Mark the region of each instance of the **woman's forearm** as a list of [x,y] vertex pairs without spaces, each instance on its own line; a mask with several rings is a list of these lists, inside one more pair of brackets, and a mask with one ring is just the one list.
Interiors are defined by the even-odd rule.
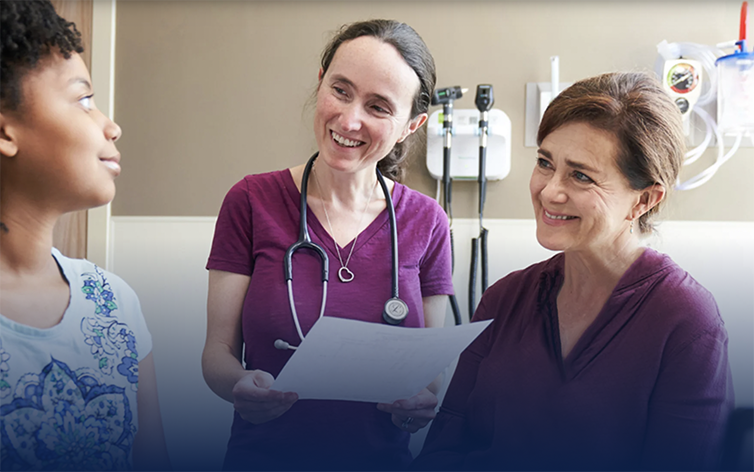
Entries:
[[212,391],[225,400],[233,402],[233,388],[239,380],[248,373],[244,368],[241,362],[243,343],[241,324],[243,305],[250,281],[249,276],[214,270],[210,270],[207,309],[207,335],[202,356],[202,370],[205,381]]
[[207,384],[213,392],[222,398],[232,403],[234,401],[232,392],[234,387],[238,380],[249,373],[244,368],[238,358],[236,358],[229,348],[220,343],[206,344],[202,357],[202,364],[203,376]]

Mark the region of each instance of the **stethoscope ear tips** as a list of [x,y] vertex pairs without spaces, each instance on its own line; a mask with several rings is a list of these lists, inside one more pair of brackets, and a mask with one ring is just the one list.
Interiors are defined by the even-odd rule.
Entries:
[[387,324],[394,325],[398,325],[407,317],[409,309],[405,302],[398,298],[390,298],[385,304],[383,312],[383,319]]

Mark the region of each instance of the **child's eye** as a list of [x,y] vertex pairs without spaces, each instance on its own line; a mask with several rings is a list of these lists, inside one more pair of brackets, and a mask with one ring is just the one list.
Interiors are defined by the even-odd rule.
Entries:
[[575,179],[579,181],[579,182],[588,183],[592,183],[593,181],[591,178],[581,172],[577,171],[574,171],[573,175]]
[[90,110],[93,108],[93,95],[89,95],[89,96],[82,97],[79,101],[85,109]]

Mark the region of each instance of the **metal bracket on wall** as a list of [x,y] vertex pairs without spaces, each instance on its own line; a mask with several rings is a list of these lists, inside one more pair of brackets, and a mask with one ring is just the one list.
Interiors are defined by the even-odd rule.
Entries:
[[[531,82],[526,84],[525,134],[525,147],[537,147],[536,136],[540,121],[543,114],[551,100],[551,83],[547,82]],[[559,82],[559,90],[563,90],[571,85],[574,82]]]

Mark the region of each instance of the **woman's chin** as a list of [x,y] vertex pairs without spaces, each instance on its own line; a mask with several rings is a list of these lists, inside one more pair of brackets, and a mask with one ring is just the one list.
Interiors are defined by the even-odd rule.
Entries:
[[542,247],[551,251],[563,251],[568,246],[561,238],[546,234],[542,234],[543,232],[538,229],[536,235],[538,242]]

